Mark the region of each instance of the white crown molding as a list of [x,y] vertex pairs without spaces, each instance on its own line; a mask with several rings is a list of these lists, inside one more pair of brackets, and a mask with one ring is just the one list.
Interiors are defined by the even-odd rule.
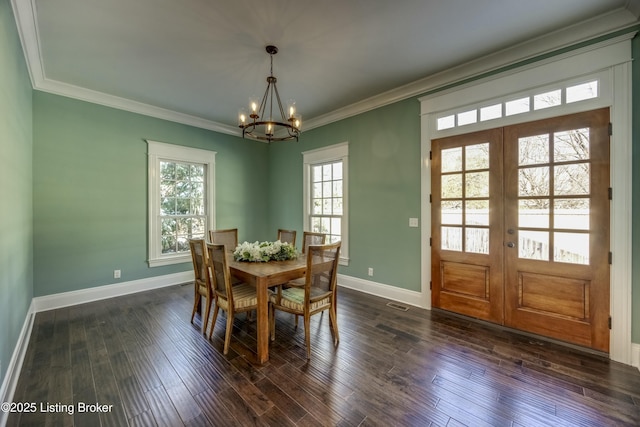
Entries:
[[46,77],[40,49],[40,39],[37,26],[37,14],[34,0],[11,0],[17,27],[25,57],[27,66],[33,89],[118,109],[209,130],[236,136],[242,136],[237,127],[231,126],[194,116],[143,103],[85,88],[50,79]]
[[[350,117],[459,82],[470,79],[512,64],[520,62],[636,25],[640,11],[640,0],[629,0],[626,6],[595,18],[511,47],[408,84],[314,118],[305,121],[304,128],[308,130]],[[239,130],[235,127],[155,106],[52,80],[46,77],[41,55],[36,13],[35,0],[11,0],[19,34],[33,88],[38,90],[140,114],[231,135],[240,136]]]
[[35,89],[38,82],[44,80],[44,71],[42,67],[42,59],[40,55],[40,47],[38,30],[36,25],[37,19],[35,4],[35,0],[11,0],[11,3],[19,35],[32,85]]
[[452,68],[369,98],[321,116],[305,121],[305,129],[308,130],[369,111],[390,104],[458,84],[467,80],[474,80],[483,75],[495,71],[513,64],[520,63],[612,33],[638,26],[637,16],[625,8],[621,8],[595,18],[505,49],[476,60],[468,62]]
[[226,125],[198,117],[119,97],[73,85],[45,78],[34,85],[34,89],[79,100],[140,114],[147,116],[210,130],[225,134],[237,136],[242,136],[236,127]]
[[640,18],[640,0],[628,0],[626,6],[625,6],[627,10],[633,14],[636,18]]

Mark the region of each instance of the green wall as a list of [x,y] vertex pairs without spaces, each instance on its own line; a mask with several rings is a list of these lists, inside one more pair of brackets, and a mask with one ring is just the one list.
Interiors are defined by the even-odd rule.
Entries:
[[[34,256],[34,295],[40,296],[191,270],[190,263],[150,268],[147,263],[147,148],[146,139],[216,151],[216,224],[218,228],[239,227],[239,239],[263,239],[268,222],[267,218],[256,214],[267,202],[267,182],[261,177],[268,176],[267,145],[227,135],[36,91],[33,100],[34,170],[33,174]],[[123,270],[121,279],[113,279],[113,269]]]
[[[420,229],[408,228],[408,217],[420,217],[420,134],[419,105],[417,97],[302,133],[299,143],[277,143],[270,147],[270,206],[271,230],[280,227],[297,229],[300,234],[303,228],[302,207],[302,152],[346,141],[350,143],[350,184],[350,230],[349,235],[351,262],[348,267],[340,266],[340,273],[414,291],[420,291]],[[633,212],[640,212],[640,63],[640,35],[632,40],[633,58],[633,178]],[[640,215],[634,214],[633,219],[632,257],[633,261],[632,300],[632,341],[640,344]],[[374,267],[374,278],[367,277],[367,267]],[[513,65],[501,70],[494,70],[489,74],[495,74],[517,66]]]
[[[0,198],[4,209],[0,209],[0,311],[0,379],[5,377],[8,361],[14,349],[32,297],[157,276],[191,269],[189,264],[150,268],[147,264],[147,175],[146,139],[216,150],[216,218],[218,228],[239,227],[241,240],[272,240],[278,227],[302,230],[302,152],[338,143],[349,142],[350,265],[340,267],[340,273],[419,292],[420,286],[420,228],[408,228],[409,217],[420,217],[420,135],[419,104],[415,97],[303,133],[298,143],[285,142],[268,145],[36,91],[32,91],[9,0],[0,0]],[[640,65],[633,63],[633,178],[634,189],[633,212],[640,212],[640,93]],[[640,214],[633,218],[633,341],[640,344]],[[640,59],[640,38],[633,40],[633,58]],[[113,269],[122,269],[122,279],[113,279]],[[375,269],[372,279],[366,275],[368,266]]]
[[12,11],[9,0],[0,0],[0,207],[0,299],[0,385],[5,376],[9,362],[15,348],[33,296],[32,251],[32,89],[18,36]]
[[[420,261],[420,228],[408,227],[410,217],[420,218],[420,177],[421,171],[419,102],[415,99],[409,99],[303,133],[298,143],[286,142],[272,144],[270,150],[270,207],[271,229],[292,228],[302,233],[303,225],[302,175],[303,171],[302,152],[344,142],[349,142],[349,265],[340,267],[341,274],[373,281],[413,291],[420,291],[421,266]],[[374,270],[374,277],[369,277],[366,271],[371,266]]]
[[640,343],[640,62],[640,36],[637,35],[632,41],[632,55],[634,60],[632,64],[632,77],[633,81],[632,104],[632,120],[633,124],[632,133],[633,158],[632,163],[633,174],[632,179],[632,192],[633,196],[632,205],[632,262],[633,266],[632,293],[632,341],[635,343]]

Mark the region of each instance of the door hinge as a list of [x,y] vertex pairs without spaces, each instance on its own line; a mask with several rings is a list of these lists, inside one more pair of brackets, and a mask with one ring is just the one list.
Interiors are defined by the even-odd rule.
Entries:
[[430,194],[429,197],[429,202],[432,203],[432,194]]
[[430,151],[429,154],[429,160],[432,160],[432,151]]
[[432,290],[432,281],[430,281],[430,290]]
[[609,316],[608,321],[608,326],[611,331],[612,328],[612,320],[611,316]]
[[608,196],[609,200],[612,200],[613,198],[613,192],[612,187],[609,187],[608,190]]
[[611,121],[608,125],[608,135],[611,136],[612,136],[612,125]]
[[608,261],[611,266],[612,263],[612,252],[609,252],[608,257]]
[[429,241],[429,245],[431,248],[432,244],[432,239],[430,236]]

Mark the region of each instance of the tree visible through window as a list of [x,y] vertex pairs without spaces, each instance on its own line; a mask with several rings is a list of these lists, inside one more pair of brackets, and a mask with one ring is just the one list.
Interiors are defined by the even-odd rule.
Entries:
[[149,150],[149,182],[148,192],[149,196],[149,265],[153,267],[191,261],[189,239],[196,238],[204,238],[208,229],[214,228],[214,202],[215,152],[162,143],[153,141],[147,141]]
[[165,161],[160,161],[161,180],[160,184],[161,248],[162,254],[185,252],[189,251],[189,239],[196,238],[204,238],[206,229],[205,200],[205,169],[204,165]]

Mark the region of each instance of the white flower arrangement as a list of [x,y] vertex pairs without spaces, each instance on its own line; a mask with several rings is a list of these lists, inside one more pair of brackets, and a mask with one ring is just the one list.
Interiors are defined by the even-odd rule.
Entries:
[[235,260],[239,261],[258,262],[266,262],[274,260],[277,261],[288,260],[297,258],[297,253],[295,247],[289,243],[278,241],[272,242],[245,242],[237,246],[233,254]]

